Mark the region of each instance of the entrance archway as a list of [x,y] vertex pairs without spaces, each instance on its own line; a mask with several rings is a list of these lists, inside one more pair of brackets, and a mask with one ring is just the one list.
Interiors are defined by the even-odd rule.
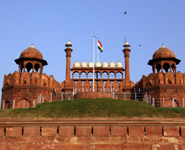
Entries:
[[6,100],[5,103],[5,107],[4,108],[6,109],[10,109],[11,107],[11,105],[9,100]]
[[167,107],[178,107],[178,103],[175,99],[173,103],[173,99],[167,99],[166,101],[165,99],[165,103],[164,106]]
[[16,108],[30,108],[31,106],[31,105],[30,101],[24,98],[20,100],[19,100],[16,105]]

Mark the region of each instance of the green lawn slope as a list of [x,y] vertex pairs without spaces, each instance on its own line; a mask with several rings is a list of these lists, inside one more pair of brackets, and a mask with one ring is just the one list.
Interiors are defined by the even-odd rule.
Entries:
[[10,109],[0,110],[0,118],[63,118],[84,117],[155,117],[184,118],[185,116],[185,109],[183,108],[156,108],[152,107],[152,105],[144,102],[130,101],[119,100],[113,99],[75,99],[77,100],[73,100],[55,101],[55,102],[39,104],[36,108],[20,109]]

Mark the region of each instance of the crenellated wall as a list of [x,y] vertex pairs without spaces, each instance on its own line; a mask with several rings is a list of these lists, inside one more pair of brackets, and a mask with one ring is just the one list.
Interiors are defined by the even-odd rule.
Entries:
[[48,76],[48,75],[45,74],[45,73],[41,75],[37,72],[35,72],[31,73],[27,72],[20,73],[16,71],[12,74],[4,75],[4,81],[3,86],[4,88],[18,85],[20,86],[21,85],[34,85],[47,87],[51,88],[55,88],[56,81],[55,80],[53,76],[53,75]]
[[56,81],[52,75],[50,76],[45,75],[47,74],[40,74],[36,72],[31,73],[27,72],[20,73],[16,71],[12,74],[9,74],[4,76],[4,81],[2,91],[2,97],[1,108],[23,108],[34,107],[39,103],[42,101],[46,102],[59,99],[56,95],[57,92],[60,92],[60,83]]
[[[185,105],[185,73],[177,72],[178,73],[169,72],[165,73],[159,72],[156,74],[152,74],[152,73],[147,76],[143,76],[141,80],[140,81],[136,83],[136,92],[146,93],[152,96],[150,97],[155,99],[155,106],[160,107],[173,107],[173,104],[175,108],[176,107],[184,107]],[[173,103],[174,100],[174,104]]]
[[0,149],[7,150],[13,149],[28,150],[46,149],[65,150],[137,150],[162,150],[166,149],[171,150],[185,150],[185,119],[173,119],[155,118],[74,118],[69,119],[65,118],[66,119],[44,119],[40,120],[28,119],[0,119]]
[[172,85],[175,86],[173,85],[180,86],[185,86],[185,73],[177,72],[175,75],[173,72],[169,72],[165,73],[158,72],[157,74],[152,74],[152,73],[147,76],[143,76],[141,80],[142,80],[142,84],[143,88],[150,87],[150,86],[165,85],[170,85],[168,86]]

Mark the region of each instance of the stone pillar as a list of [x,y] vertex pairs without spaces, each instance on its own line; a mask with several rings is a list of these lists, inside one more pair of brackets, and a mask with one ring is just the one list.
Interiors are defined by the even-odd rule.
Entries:
[[66,45],[65,44],[66,48],[65,50],[66,54],[66,83],[65,81],[66,86],[70,86],[70,80],[71,80],[70,76],[71,62],[71,56],[72,48],[71,50],[72,44],[68,41]]
[[170,72],[172,72],[172,66],[170,64]]
[[163,74],[163,63],[161,63],[161,71]]
[[153,67],[153,74],[157,73],[156,72],[156,65],[151,66]]
[[43,66],[41,66],[40,69],[40,75],[42,75],[43,70]]
[[32,74],[34,71],[34,65],[36,64],[32,64]]
[[15,109],[15,100],[13,100],[13,109]]
[[176,66],[175,64],[175,68],[173,69],[175,69],[174,73],[176,74],[176,69],[177,71]]
[[122,47],[124,47],[123,51],[125,59],[125,82],[126,86],[129,86],[130,82],[130,76],[129,61],[129,54],[131,50],[129,48],[130,46],[128,42],[125,42],[124,46]]
[[54,101],[53,100],[52,93],[50,93],[50,102]]
[[5,109],[5,100],[3,100],[3,109]]
[[33,108],[35,108],[35,100],[33,100]]
[[21,73],[21,65],[19,63],[19,73]]

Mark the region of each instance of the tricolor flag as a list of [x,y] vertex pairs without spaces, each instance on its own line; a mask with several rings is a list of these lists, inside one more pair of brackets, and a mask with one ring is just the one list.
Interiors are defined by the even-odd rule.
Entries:
[[97,44],[98,48],[102,53],[103,51],[103,47],[100,41],[98,40],[97,39]]

